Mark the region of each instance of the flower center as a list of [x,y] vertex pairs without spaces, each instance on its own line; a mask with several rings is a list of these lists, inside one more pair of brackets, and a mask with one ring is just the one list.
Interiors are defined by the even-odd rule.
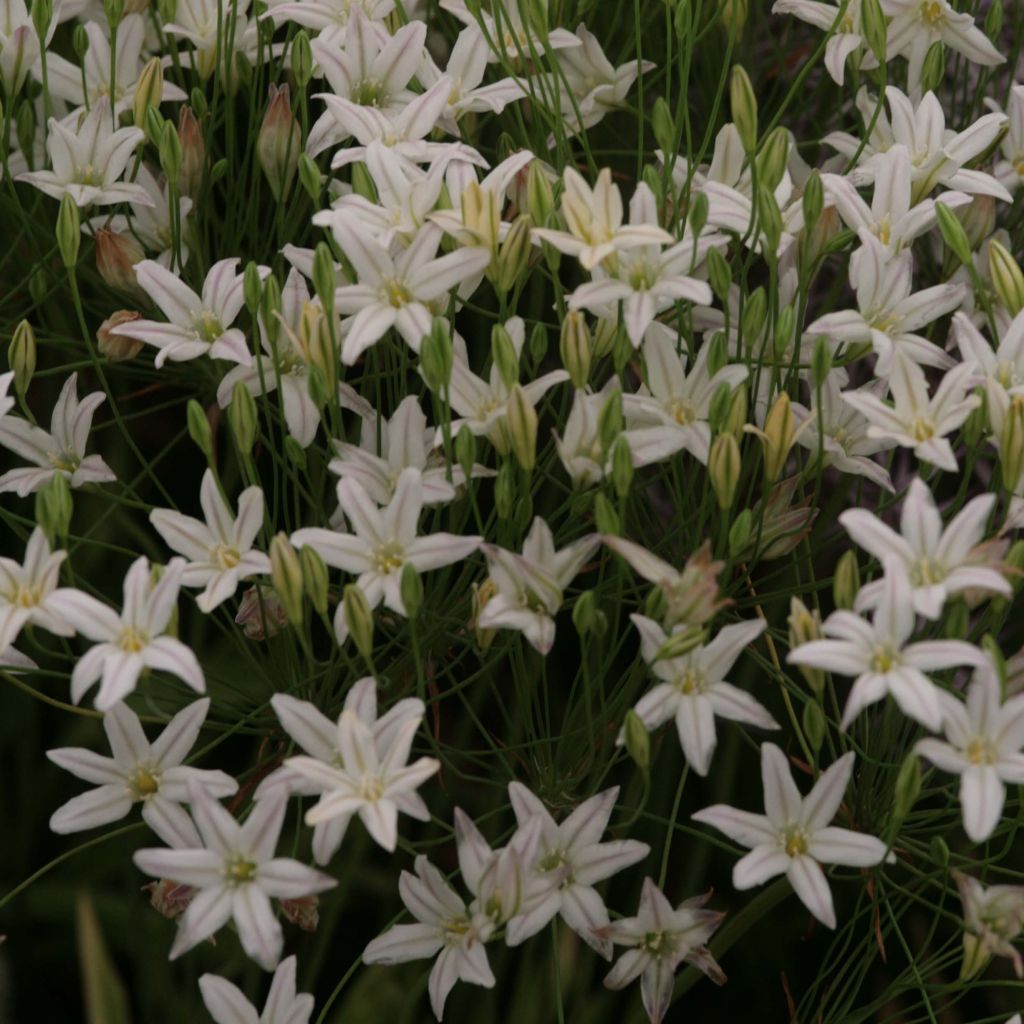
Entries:
[[404,563],[404,552],[396,543],[379,547],[374,553],[374,563],[377,572],[383,575],[387,575],[400,569]]
[[395,278],[390,278],[383,281],[382,292],[383,297],[393,308],[400,308],[414,300],[413,297],[403,282]]
[[884,674],[888,672],[900,662],[899,653],[889,646],[881,646],[876,648],[870,663],[871,670],[880,674]]
[[935,437],[935,423],[930,419],[923,416],[919,416],[914,419],[913,424],[912,435],[916,441],[923,442]]
[[969,762],[976,765],[994,765],[998,759],[996,749],[988,738],[981,736],[972,740],[966,748],[965,755]]
[[925,557],[921,557],[912,567],[910,571],[910,578],[913,586],[929,586],[943,581],[948,574],[945,566],[936,560]]
[[687,695],[700,694],[704,692],[707,682],[703,673],[698,670],[688,668],[676,681],[676,686],[680,693]]
[[674,399],[669,406],[669,410],[676,422],[680,425],[689,425],[695,422],[697,418],[696,412],[691,405],[679,399]]
[[876,234],[880,242],[884,245],[888,246],[891,241],[891,219],[888,212],[877,226]]
[[222,544],[214,547],[211,551],[211,561],[222,569],[231,569],[237,567],[240,561],[241,557],[240,553],[236,547]]
[[257,864],[241,856],[237,856],[227,863],[225,872],[229,886],[236,887],[251,882],[255,879],[257,872]]
[[786,829],[783,838],[783,843],[786,854],[790,857],[794,857],[807,854],[808,848],[808,836],[805,830],[797,826],[794,826]]
[[122,632],[116,644],[124,651],[130,653],[136,653],[144,649],[147,645],[149,641],[149,637],[143,632],[134,627],[128,626]]
[[64,451],[59,453],[48,453],[48,459],[52,466],[57,470],[69,473],[74,473],[80,465],[81,460],[77,453],[70,451]]
[[11,603],[18,607],[25,608],[31,608],[36,606],[42,601],[42,589],[40,586],[32,587],[18,586],[14,594],[14,598]]
[[193,323],[194,329],[199,337],[208,343],[212,343],[224,333],[224,329],[218,318],[212,311],[203,310],[193,315]]
[[441,930],[446,944],[460,944],[463,937],[469,933],[471,926],[471,922],[467,916],[464,915],[443,920],[441,924]]
[[661,958],[671,954],[675,948],[675,939],[672,933],[666,932],[647,932],[641,944],[641,948],[656,958]]
[[156,793],[159,788],[159,775],[147,767],[140,766],[129,778],[129,787],[135,801],[141,801]]
[[920,14],[922,20],[934,25],[944,19],[945,14],[941,0],[924,0],[921,5]]
[[375,802],[381,799],[384,794],[384,787],[382,782],[378,776],[368,775],[362,778],[360,784],[360,794],[362,798],[370,802]]

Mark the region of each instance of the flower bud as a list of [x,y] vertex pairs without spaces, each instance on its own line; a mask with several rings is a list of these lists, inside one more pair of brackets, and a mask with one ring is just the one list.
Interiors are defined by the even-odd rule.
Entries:
[[819,701],[810,700],[805,703],[801,717],[802,730],[814,754],[818,754],[822,747],[827,729],[827,723]]
[[41,304],[47,296],[49,291],[49,286],[48,275],[45,267],[41,263],[37,263],[29,275],[28,281],[29,293],[34,303]]
[[511,390],[506,405],[506,420],[511,450],[523,470],[531,471],[535,467],[538,418],[535,409],[521,386],[517,382]]
[[852,550],[847,550],[840,558],[836,565],[833,584],[833,596],[835,605],[837,609],[845,610],[852,609],[861,586],[859,570],[856,555]]
[[993,238],[988,247],[989,271],[995,290],[1001,301],[1011,315],[1016,316],[1024,307],[1024,274],[1014,258],[1004,246]]
[[778,313],[773,330],[773,351],[776,361],[782,362],[788,350],[794,339],[796,314],[792,305],[785,305]]
[[1017,490],[1024,472],[1024,396],[1014,395],[1011,399],[1004,420],[1000,438],[999,457],[1005,486],[1012,491]]
[[934,835],[930,842],[930,853],[933,860],[937,865],[943,868],[947,867],[949,863],[949,849],[947,844],[943,838],[938,835]]
[[271,84],[269,88],[269,104],[258,137],[256,149],[258,158],[276,202],[281,203],[287,198],[297,170],[299,154],[301,150],[301,129],[291,110],[289,85],[285,84],[279,87]]
[[35,370],[37,358],[37,347],[34,331],[28,320],[23,319],[15,328],[8,351],[8,363],[14,374],[15,393],[23,397],[27,391]]
[[159,154],[161,166],[169,183],[173,186],[177,184],[183,164],[183,147],[178,134],[173,125],[169,121],[164,123],[159,144]]
[[460,428],[455,438],[454,448],[456,460],[468,485],[472,477],[477,455],[477,447],[476,438],[469,426],[464,423]]
[[[159,108],[163,95],[163,67],[159,57],[153,57],[144,66],[137,83],[132,105],[133,117],[135,127],[146,129],[146,111],[149,106]],[[157,141],[150,138],[151,142]]]
[[770,483],[778,479],[781,474],[795,437],[795,431],[790,399],[786,393],[782,393],[776,399],[766,417],[764,431],[762,435],[765,479]]
[[732,391],[728,382],[722,381],[713,392],[708,407],[707,422],[713,434],[723,433],[727,421],[732,401]]
[[472,610],[470,624],[481,652],[486,653],[494,639],[497,630],[480,628],[478,624],[479,618],[487,604],[497,594],[497,589],[492,580],[488,579],[479,585],[474,582],[471,586],[472,597],[471,602]]
[[146,258],[145,253],[138,241],[128,232],[120,233],[104,228],[98,228],[95,234],[95,256],[97,269],[103,279],[109,286],[127,294],[140,301],[148,301],[148,294],[139,286],[134,270],[135,266]]
[[189,435],[195,444],[209,461],[212,455],[213,448],[211,427],[207,416],[199,402],[194,399],[190,399],[187,405],[187,424]]
[[705,259],[710,287],[720,302],[727,303],[732,282],[730,267],[721,251],[716,248],[710,248]]
[[998,44],[1003,25],[1004,8],[1002,0],[991,0],[990,4],[983,23],[984,30],[989,39]]
[[301,625],[304,617],[304,590],[303,575],[298,556],[285,533],[277,533],[271,541],[269,553],[271,564],[271,577],[274,588],[281,600],[290,623],[295,626]]
[[572,609],[572,621],[580,639],[584,639],[594,630],[596,611],[596,601],[593,591],[585,591],[577,600]]
[[728,549],[731,558],[735,559],[746,547],[749,541],[752,527],[752,515],[750,509],[743,509],[733,522],[729,530],[728,539]]
[[286,435],[283,442],[284,453],[287,459],[301,471],[306,471],[307,461],[306,451],[294,436]]
[[934,208],[941,235],[948,249],[965,265],[970,265],[972,261],[971,247],[963,226],[953,211],[944,203],[936,203]]
[[438,393],[447,388],[451,378],[454,356],[451,339],[447,322],[439,317],[435,317],[430,332],[423,340],[420,353],[421,368],[424,379],[428,386],[433,392]]
[[[791,651],[804,644],[823,638],[820,616],[816,609],[813,613],[798,597],[791,597],[790,612],[788,619],[788,640]],[[820,669],[805,665],[798,665],[799,670],[813,693],[818,696],[824,691],[824,672]]]
[[719,6],[719,16],[726,31],[737,36],[741,34],[745,26],[748,16],[749,0],[718,0]]
[[235,624],[242,626],[244,635],[249,639],[260,640],[277,635],[287,626],[288,621],[286,612],[279,596],[272,586],[261,584],[244,591],[238,612],[235,617]]
[[933,43],[927,50],[920,74],[921,89],[922,93],[935,91],[941,84],[944,78],[947,60],[945,47],[941,40]]
[[689,625],[670,634],[656,652],[654,662],[682,657],[704,644],[707,639],[707,631],[698,625]]
[[243,295],[246,309],[252,317],[259,311],[263,288],[259,267],[254,261],[250,260],[246,265],[243,272]]
[[315,246],[312,271],[312,279],[315,291],[326,316],[332,316],[334,308],[334,298],[336,283],[336,268],[335,261],[329,246],[326,242],[321,241]]
[[73,498],[68,477],[62,473],[56,473],[50,479],[35,495],[35,519],[49,539],[52,545],[59,539],[67,537],[73,513]]
[[984,970],[992,956],[990,946],[983,941],[981,937],[966,930],[963,935],[963,956],[959,978],[961,982],[969,981]]
[[688,214],[688,219],[691,232],[694,239],[698,238],[706,225],[709,214],[709,203],[706,193],[698,192],[691,195]]
[[915,753],[911,752],[904,760],[900,768],[894,788],[892,810],[892,818],[897,825],[902,822],[913,807],[921,791],[922,782],[919,759]]
[[76,265],[79,252],[81,235],[80,230],[80,218],[78,208],[70,195],[66,192],[61,199],[56,228],[56,237],[63,264],[67,269],[71,269]]
[[648,732],[642,720],[635,710],[631,709],[626,713],[623,729],[623,742],[629,755],[637,766],[645,775],[649,772],[650,764],[650,740]]
[[773,192],[782,180],[787,169],[790,147],[790,137],[787,130],[780,126],[773,129],[763,142],[757,157],[758,178],[760,183]]
[[996,202],[993,196],[974,195],[970,203],[955,209],[955,215],[963,227],[972,251],[980,249],[985,240],[989,238],[996,229]]
[[716,437],[711,445],[708,464],[709,474],[720,508],[726,512],[734,502],[742,469],[740,450],[735,438],[731,434],[725,433]]
[[742,384],[733,391],[727,417],[721,431],[730,433],[740,442],[747,420],[748,408],[747,384]]
[[308,34],[304,29],[300,29],[292,40],[291,67],[299,89],[305,89],[311,79],[314,62]]
[[608,452],[612,445],[623,429],[623,407],[621,391],[616,388],[609,392],[598,416],[598,437],[603,451]]
[[303,307],[299,325],[300,346],[308,353],[310,366],[318,368],[322,376],[328,395],[336,395],[339,379],[339,361],[337,348],[332,339],[328,325],[322,309],[316,302],[306,302]]
[[740,319],[740,329],[742,340],[747,349],[751,349],[755,342],[764,334],[767,315],[767,298],[763,287],[760,286],[749,294],[743,308]]
[[652,114],[652,121],[654,137],[662,152],[667,155],[674,152],[676,148],[676,132],[672,113],[664,96],[659,96],[655,102]]
[[100,354],[112,362],[124,362],[135,358],[142,349],[144,344],[141,340],[120,334],[111,334],[111,328],[141,319],[141,314],[136,311],[118,310],[109,316],[100,326],[97,332],[97,344]]
[[53,0],[34,0],[31,4],[31,20],[39,40],[44,40],[48,37],[50,24],[53,19]]
[[748,154],[752,154],[756,148],[757,138],[757,124],[758,114],[757,103],[750,80],[744,68],[740,65],[734,65],[731,72],[729,87],[730,102],[733,120],[744,148]]
[[593,343],[590,331],[584,314],[577,309],[567,313],[561,325],[559,350],[562,362],[574,386],[578,389],[585,388],[591,367]]
[[499,249],[497,275],[494,283],[499,293],[504,294],[511,290],[527,268],[532,249],[531,236],[531,223],[528,215],[520,214],[512,223]]
[[773,194],[766,186],[760,185],[757,192],[757,212],[761,229],[765,239],[768,254],[774,256],[778,249],[783,229],[781,214],[776,200]]
[[805,231],[809,231],[820,219],[824,206],[824,200],[823,187],[819,171],[814,169],[805,184],[802,199],[802,203]]
[[552,184],[540,160],[532,160],[527,173],[527,209],[534,224],[539,227],[546,227],[554,209],[554,202]]
[[304,591],[315,611],[320,615],[326,614],[328,603],[328,592],[329,584],[327,568],[322,558],[314,548],[305,544],[299,551],[299,560],[302,576]]
[[869,49],[880,65],[885,65],[887,58],[888,25],[879,0],[861,0],[861,34]]
[[313,159],[306,153],[300,153],[298,160],[298,177],[303,188],[315,204],[319,204],[322,185],[322,178],[319,168]]
[[514,464],[508,460],[503,460],[499,468],[495,479],[494,492],[495,509],[499,517],[504,519],[511,517],[517,493]]
[[817,389],[822,388],[832,367],[832,350],[825,336],[818,336],[811,354],[811,377],[813,386]]
[[254,398],[243,382],[239,380],[234,385],[230,404],[228,410],[228,420],[239,452],[244,456],[248,456],[251,452],[258,434],[258,417]]
[[366,597],[362,590],[354,584],[349,584],[344,587],[343,598],[343,614],[346,627],[360,654],[368,661],[372,660],[374,625],[373,614]]
[[612,443],[610,454],[611,462],[611,481],[616,493],[620,500],[625,499],[629,492],[634,474],[633,457],[629,443],[624,435],[620,434]]
[[202,132],[195,114],[190,106],[186,105],[179,109],[177,132],[181,154],[181,162],[178,185],[182,194],[195,198],[201,185],[206,159],[206,150]]
[[103,0],[103,7],[109,26],[112,31],[116,30],[124,16],[125,10],[125,0]]
[[594,499],[594,518],[598,531],[603,534],[616,535],[621,534],[621,524],[619,515],[605,494],[599,492]]
[[147,140],[151,142],[155,147],[159,148],[159,144],[164,130],[164,126],[166,122],[163,116],[157,108],[151,105],[144,110],[144,130]]
[[943,636],[950,639],[966,640],[970,626],[970,614],[968,606],[965,600],[959,599],[950,601],[946,606],[944,610],[942,629]]
[[[279,316],[282,308],[281,286],[275,275],[271,274],[262,281],[259,302],[259,317],[271,346],[276,346],[280,335],[281,323]],[[247,266],[245,273],[248,277],[242,282],[247,303],[252,299],[251,288],[259,279],[258,267],[256,267],[254,279]]]
[[506,387],[510,388],[518,382],[520,374],[519,357],[511,337],[506,328],[500,324],[496,324],[493,328],[491,333],[492,351],[492,358]]
[[407,563],[403,566],[400,576],[400,596],[407,617],[412,621],[418,617],[423,606],[424,590],[421,575],[413,564]]

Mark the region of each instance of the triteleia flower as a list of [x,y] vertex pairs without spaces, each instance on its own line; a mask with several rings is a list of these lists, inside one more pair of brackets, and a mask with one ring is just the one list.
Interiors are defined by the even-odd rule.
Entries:
[[122,701],[105,713],[103,724],[114,758],[105,758],[85,748],[58,748],[47,751],[47,757],[65,770],[98,787],[71,799],[51,815],[50,828],[57,833],[67,834],[108,824],[126,816],[135,803],[142,803],[142,819],[167,845],[180,848],[193,845],[195,826],[181,805],[189,800],[189,784],[194,784],[215,799],[233,795],[238,789],[236,781],[223,772],[186,767],[182,765],[197,739],[210,705],[208,697],[192,703],[175,715],[152,745],[147,739],[138,716]]
[[645,858],[651,849],[644,843],[633,840],[599,841],[606,829],[619,792],[616,786],[597,794],[578,806],[565,820],[557,824],[541,800],[522,784],[513,781],[509,786],[509,795],[518,825],[524,828],[534,817],[540,820],[540,837],[535,860],[527,869],[538,880],[537,893],[527,895],[524,907],[507,928],[507,943],[516,946],[538,932],[557,915],[590,946],[606,959],[611,959],[612,941],[601,932],[610,922],[607,907],[594,885]]
[[[900,523],[901,532],[897,533],[866,509],[848,509],[838,518],[855,543],[881,561],[893,555],[903,563],[911,583],[914,611],[930,619],[937,619],[949,597],[969,589],[976,589],[1009,597],[1013,593],[1007,579],[990,563],[994,561],[979,546],[985,531],[985,524],[995,504],[996,495],[979,495],[966,504],[945,529],[930,489],[919,477],[911,483],[902,507]],[[855,606],[857,611],[875,606],[884,588],[884,582],[879,580],[862,587]]]
[[856,678],[846,704],[841,723],[844,729],[866,707],[890,694],[907,716],[934,731],[941,729],[943,718],[941,691],[923,673],[957,666],[983,664],[984,654],[971,644],[954,640],[937,640],[908,643],[916,622],[911,584],[904,563],[894,553],[884,559],[885,573],[870,624],[857,614],[843,610],[834,611],[823,623],[822,630],[827,638],[803,644],[789,653],[787,660],[790,664],[807,665]]
[[165,634],[175,608],[185,564],[185,559],[172,559],[156,583],[152,584],[150,563],[144,556],[132,563],[125,577],[123,610],[120,614],[90,595],[68,588],[57,589],[50,598],[52,610],[78,633],[95,643],[77,662],[71,676],[71,698],[77,703],[97,679],[102,680],[94,702],[97,710],[106,711],[132,692],[143,669],[147,668],[175,675],[197,692],[206,690],[203,672],[193,651],[178,639]]
[[605,987],[615,990],[623,988],[640,976],[642,1002],[651,1024],[660,1024],[671,1004],[675,972],[682,962],[695,967],[721,986],[727,978],[705,945],[724,917],[724,913],[702,909],[711,893],[682,901],[675,909],[650,877],[644,879],[637,916],[630,918],[621,918],[603,929],[603,934],[616,944],[633,947],[623,954],[604,980]]
[[51,608],[51,597],[58,583],[60,567],[68,553],[62,550],[52,551],[44,530],[37,526],[30,536],[26,546],[24,560],[20,565],[11,558],[0,558],[0,651],[6,651],[26,624],[37,625],[56,635],[71,636],[74,631]]
[[1024,309],[1012,319],[1001,333],[995,350],[967,315],[961,311],[953,315],[952,333],[964,362],[974,364],[976,382],[984,385],[990,394],[995,387],[1010,395],[1024,394]]
[[773,14],[790,14],[830,34],[826,46],[824,62],[828,73],[838,85],[843,85],[847,58],[853,55],[855,66],[862,71],[877,68],[878,62],[867,45],[863,35],[861,8],[860,0],[847,0],[845,6],[841,0],[836,3],[821,2],[817,0],[775,0],[771,9]]
[[[244,305],[244,275],[236,273],[239,258],[227,258],[214,263],[204,282],[201,296],[188,287],[175,273],[153,260],[144,260],[135,266],[137,281],[167,318],[167,323],[141,319],[110,330],[113,335],[122,334],[139,340],[158,348],[154,364],[159,368],[168,359],[175,362],[188,361],[204,355],[250,366],[253,358],[242,330],[231,327]],[[261,280],[269,274],[269,268],[263,266],[259,269]]]
[[107,399],[103,392],[94,392],[79,401],[77,394],[77,373],[73,373],[66,381],[54,406],[49,433],[19,417],[7,416],[0,418],[0,445],[18,454],[38,467],[12,469],[0,476],[0,492],[13,491],[23,497],[43,487],[56,475],[63,475],[74,488],[85,484],[110,482],[117,479],[100,455],[86,455],[85,451],[95,410]]
[[[657,623],[634,613],[630,617],[640,634],[642,655],[659,682],[636,705],[634,710],[649,731],[674,718],[681,746],[688,762],[699,775],[706,776],[717,744],[715,716],[766,729],[778,729],[779,725],[767,710],[750,694],[728,682],[724,678],[740,655],[766,628],[767,623],[762,619],[728,625],[720,629],[710,643],[698,645],[681,656],[660,657],[663,647],[672,639]],[[625,741],[621,731],[617,743]]]
[[999,677],[995,665],[987,661],[976,669],[964,703],[949,694],[945,700],[943,729],[947,740],[923,739],[916,744],[915,750],[942,770],[961,776],[960,797],[965,832],[976,844],[987,840],[999,823],[1005,799],[1005,785],[1023,785],[1024,778],[1024,694],[1002,701]]
[[298,965],[294,955],[280,962],[274,974],[263,1012],[259,1014],[238,988],[220,976],[205,973],[200,977],[199,984],[205,1006],[216,1024],[308,1024],[314,1009],[314,997],[306,993],[297,994],[296,970]]
[[18,175],[16,180],[27,182],[58,201],[66,192],[79,207],[127,202],[152,206],[152,200],[140,185],[119,180],[138,146],[145,136],[143,130],[133,127],[114,129],[108,97],[103,97],[89,109],[75,131],[51,117],[48,123],[46,144],[53,170],[29,171]]
[[243,950],[266,971],[277,967],[283,945],[282,929],[272,909],[270,898],[295,899],[335,887],[336,880],[295,860],[273,857],[286,813],[287,799],[286,793],[256,803],[243,825],[201,788],[190,783],[189,794],[193,817],[202,841],[202,847],[179,849],[141,849],[132,857],[137,867],[153,877],[170,879],[198,890],[181,918],[169,958],[173,960],[207,938],[233,918]]
[[551,50],[556,51],[581,45],[581,40],[565,29],[556,28],[545,31],[543,41],[523,19],[524,13],[515,0],[494,0],[491,14],[474,5],[472,10],[461,0],[441,0],[440,7],[466,25],[482,24],[487,36],[494,46],[490,59],[495,62],[503,56],[510,61],[528,59],[535,54]]
[[207,469],[202,480],[200,496],[205,522],[168,509],[155,509],[150,514],[150,521],[171,549],[188,559],[182,575],[182,585],[206,587],[196,600],[201,611],[208,613],[235,593],[240,581],[261,574],[270,574],[270,557],[252,547],[265,518],[263,491],[257,486],[246,488],[239,497],[237,517],[233,514],[221,493],[212,470]]
[[873,836],[829,825],[838,811],[853,770],[855,754],[849,751],[823,772],[808,795],[803,798],[794,782],[786,755],[775,745],[766,743],[760,746],[765,814],[755,814],[719,804],[694,813],[693,820],[711,825],[751,851],[734,865],[733,884],[738,889],[748,889],[784,873],[801,901],[819,921],[834,930],[836,921],[831,892],[821,864],[834,864],[856,867],[874,866],[886,859],[887,845]]
[[[1008,120],[1008,131],[999,145],[1003,158],[996,163],[994,173],[999,182],[1012,192],[1019,188],[1024,181],[1024,84],[1014,84],[1011,88],[1007,110]],[[990,106],[992,101],[986,100]]]
[[961,978],[969,978],[983,968],[992,955],[1007,957],[1011,962],[1017,978],[1024,978],[1024,960],[1014,946],[1014,941],[1024,929],[1024,886],[1004,885],[985,886],[976,880],[958,871],[952,871],[953,876],[958,886],[962,903],[965,929],[963,938],[964,960]]

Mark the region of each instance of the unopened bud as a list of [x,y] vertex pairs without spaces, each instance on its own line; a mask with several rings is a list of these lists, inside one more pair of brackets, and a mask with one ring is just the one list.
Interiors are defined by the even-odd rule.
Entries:
[[855,553],[851,550],[847,550],[837,562],[833,582],[833,597],[836,608],[842,610],[852,609],[861,586],[859,569]]
[[994,197],[985,195],[974,195],[970,202],[955,209],[955,215],[963,227],[972,251],[978,250],[996,229],[996,202]]
[[1004,8],[1002,0],[991,0],[988,11],[985,17],[983,25],[986,36],[991,40],[998,44],[1003,25]]
[[1010,491],[1016,491],[1024,473],[1024,396],[1014,395],[1011,399],[1004,420],[1000,437],[999,457],[1004,483]]
[[61,199],[56,228],[56,237],[63,264],[66,268],[71,269],[76,265],[79,252],[81,235],[79,210],[69,193],[65,193]]
[[739,482],[742,465],[740,450],[735,438],[731,434],[725,433],[716,437],[711,445],[708,464],[709,473],[719,506],[723,511],[727,511],[734,502]]
[[595,524],[600,533],[614,536],[621,534],[621,523],[619,515],[605,494],[599,492],[594,499],[594,514]]
[[[163,95],[163,69],[160,57],[152,57],[145,65],[139,77],[133,97],[132,106],[134,125],[145,130],[147,124],[146,115],[148,107],[159,108]],[[158,141],[151,138],[151,142]]]
[[609,392],[598,415],[598,436],[602,449],[607,452],[621,432],[624,424],[623,405],[621,391],[616,388]]
[[299,154],[301,150],[301,129],[291,110],[289,85],[285,84],[279,87],[271,84],[269,88],[269,103],[257,140],[257,155],[275,200],[280,204],[287,198],[297,170]]
[[333,316],[334,304],[334,296],[336,284],[336,268],[334,259],[329,246],[326,242],[321,241],[315,246],[312,271],[312,279],[315,291],[326,316]]
[[238,449],[243,456],[250,455],[258,433],[258,420],[255,402],[253,396],[242,381],[237,381],[234,386],[228,412],[228,420]]
[[650,767],[650,739],[647,729],[642,720],[635,710],[631,709],[626,714],[623,729],[623,741],[628,753],[641,772],[647,774]]
[[706,225],[709,214],[709,203],[706,193],[698,192],[691,197],[688,217],[691,233],[694,239],[698,238]]
[[14,330],[8,352],[8,363],[14,374],[15,392],[24,397],[29,387],[36,367],[37,355],[37,348],[34,330],[28,320],[22,319]]
[[790,137],[787,130],[780,126],[773,129],[765,139],[757,156],[758,182],[768,189],[774,191],[782,180],[787,168],[790,148]]
[[767,315],[767,297],[763,287],[759,286],[748,295],[743,307],[740,320],[741,337],[748,351],[760,337],[764,334]]
[[1015,259],[1001,243],[993,239],[988,244],[989,269],[994,288],[1001,301],[1011,315],[1015,317],[1024,307],[1024,274]]
[[749,155],[755,150],[757,141],[757,124],[758,114],[757,103],[749,77],[741,65],[734,65],[731,72],[729,89],[732,117],[745,150]]
[[684,656],[706,643],[707,639],[707,631],[699,625],[690,625],[671,633],[662,644],[655,654],[654,661],[671,660]]
[[585,387],[589,376],[592,358],[593,343],[589,327],[582,311],[574,310],[567,313],[561,325],[559,350],[562,362],[574,386],[579,390]]
[[105,282],[112,287],[142,301],[148,301],[148,294],[138,285],[134,267],[145,259],[145,253],[138,241],[128,232],[120,233],[104,228],[99,228],[95,233],[95,256],[97,269]]
[[176,185],[183,165],[183,148],[177,132],[169,121],[164,123],[159,144],[159,153],[161,166],[170,184]]
[[820,218],[824,207],[824,198],[823,187],[818,169],[814,169],[805,184],[802,199],[802,207],[804,219],[805,231],[810,231]]
[[492,358],[502,380],[507,388],[511,388],[520,378],[519,357],[511,337],[506,328],[501,324],[496,324],[492,330],[491,336]]
[[920,793],[922,783],[919,759],[915,753],[911,752],[904,760],[901,766],[895,783],[893,796],[892,817],[896,823],[902,822],[913,807]]
[[765,479],[770,483],[778,479],[781,474],[795,437],[794,421],[790,399],[786,393],[782,393],[777,398],[770,409],[766,418],[764,430],[762,435]]
[[209,462],[213,449],[211,427],[207,416],[199,402],[194,399],[190,399],[187,405],[187,426],[190,437]]
[[654,137],[662,152],[667,155],[675,151],[676,147],[676,132],[672,113],[665,98],[660,95],[655,102],[652,115],[652,121]]
[[783,229],[781,215],[778,204],[773,193],[764,185],[758,187],[757,196],[757,211],[761,229],[765,239],[768,255],[774,255],[778,249]]
[[302,90],[306,87],[311,79],[314,62],[308,35],[304,28],[296,33],[292,42],[291,67],[295,77],[297,86]]
[[477,447],[476,438],[469,426],[464,423],[460,428],[455,438],[455,457],[467,483],[471,480],[477,456]]
[[552,184],[540,160],[532,160],[527,173],[527,209],[534,224],[539,227],[544,227],[548,222],[554,208],[554,202]]
[[509,395],[506,406],[506,420],[510,447],[516,459],[524,470],[531,471],[536,464],[536,449],[538,422],[536,411],[520,384],[515,384]]
[[354,584],[349,584],[344,587],[343,598],[343,614],[346,627],[360,654],[368,661],[372,660],[374,625],[373,614],[366,597],[362,590]]
[[420,353],[421,367],[424,379],[430,389],[437,394],[447,388],[450,380],[454,361],[454,356],[451,339],[447,322],[439,317],[434,319],[431,330],[423,340]]
[[733,391],[727,417],[721,431],[731,433],[739,441],[742,436],[747,420],[748,410],[748,394],[746,384],[742,384]]
[[716,248],[711,248],[708,252],[706,259],[706,265],[709,283],[716,297],[723,303],[727,302],[732,284],[731,270],[723,254]]
[[938,40],[929,47],[925,56],[920,75],[920,85],[922,93],[935,91],[944,80],[946,64],[946,49],[942,41]]
[[[791,650],[823,638],[820,616],[817,611],[812,612],[798,597],[791,597],[790,612],[788,619],[788,641]],[[824,688],[824,674],[821,669],[805,665],[797,665],[798,669],[815,695],[820,695]]]
[[68,533],[73,513],[73,499],[68,476],[62,473],[55,473],[45,485],[36,492],[35,501],[35,518],[53,545],[60,538],[66,538]]
[[322,558],[314,548],[305,544],[299,551],[299,560],[302,576],[304,591],[315,611],[320,615],[326,614],[328,603],[328,595],[329,581],[327,568]]
[[301,153],[298,160],[298,175],[300,183],[314,203],[319,203],[322,181],[321,173],[315,161],[305,153]]
[[531,223],[528,215],[522,213],[512,223],[499,249],[497,275],[494,283],[499,293],[505,294],[513,288],[527,267],[531,251]]
[[506,519],[511,517],[517,493],[514,464],[508,460],[503,460],[499,467],[494,486],[494,493],[495,509],[500,519]]
[[819,336],[812,351],[811,359],[812,383],[816,389],[822,388],[831,370],[833,353],[827,339],[823,336]]
[[202,132],[195,114],[187,104],[179,109],[177,132],[182,156],[178,182],[181,193],[194,198],[198,192],[202,180],[206,159],[206,150]]
[[860,21],[862,37],[867,44],[868,48],[880,65],[885,65],[887,58],[888,25],[879,0],[861,0]]
[[297,626],[302,623],[304,616],[304,593],[303,576],[297,553],[285,533],[278,533],[273,538],[270,545],[271,577],[273,585],[281,600],[291,624]]
[[611,464],[611,481],[616,493],[620,500],[625,499],[629,492],[634,474],[633,458],[630,446],[625,436],[621,434],[612,443],[610,454]]
[[827,723],[820,703],[816,700],[809,700],[804,705],[801,720],[802,730],[814,754],[818,754],[822,747],[827,729]]
[[577,599],[572,611],[572,621],[579,637],[584,640],[595,628],[596,602],[593,591],[586,591]]
[[945,203],[936,203],[934,207],[939,228],[943,239],[950,251],[965,265],[970,265],[972,261],[971,247],[963,226],[952,210]]
[[728,541],[728,548],[730,557],[735,559],[746,548],[750,538],[752,526],[752,515],[750,509],[743,509],[739,515],[735,518],[729,530]]
[[263,290],[263,282],[261,278],[259,266],[255,262],[250,260],[246,265],[243,272],[243,295],[246,308],[250,315],[254,317],[259,309]]
[[424,590],[421,575],[413,564],[407,562],[402,569],[400,577],[400,597],[407,617],[411,620],[417,619],[423,606]]
[[100,326],[97,332],[97,346],[101,355],[111,362],[124,362],[135,358],[145,345],[141,340],[119,333],[111,333],[111,328],[121,326],[141,319],[141,315],[138,311],[118,310],[109,316]]

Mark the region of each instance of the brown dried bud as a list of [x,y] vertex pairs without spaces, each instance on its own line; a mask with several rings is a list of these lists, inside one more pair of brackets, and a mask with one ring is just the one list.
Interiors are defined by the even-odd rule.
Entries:
[[178,186],[181,194],[195,198],[203,177],[206,161],[205,143],[201,129],[191,107],[185,105],[179,110],[178,126],[177,130],[181,149],[182,158],[178,181]]
[[113,362],[128,361],[136,357],[144,345],[141,340],[125,335],[111,333],[111,328],[141,319],[141,314],[136,311],[118,310],[109,316],[100,326],[97,332],[98,351],[107,359]]
[[142,301],[148,301],[148,297],[143,289],[138,285],[134,270],[135,266],[146,258],[145,253],[138,241],[129,233],[120,233],[103,228],[97,230],[95,237],[96,266],[103,280],[113,288],[138,298]]

